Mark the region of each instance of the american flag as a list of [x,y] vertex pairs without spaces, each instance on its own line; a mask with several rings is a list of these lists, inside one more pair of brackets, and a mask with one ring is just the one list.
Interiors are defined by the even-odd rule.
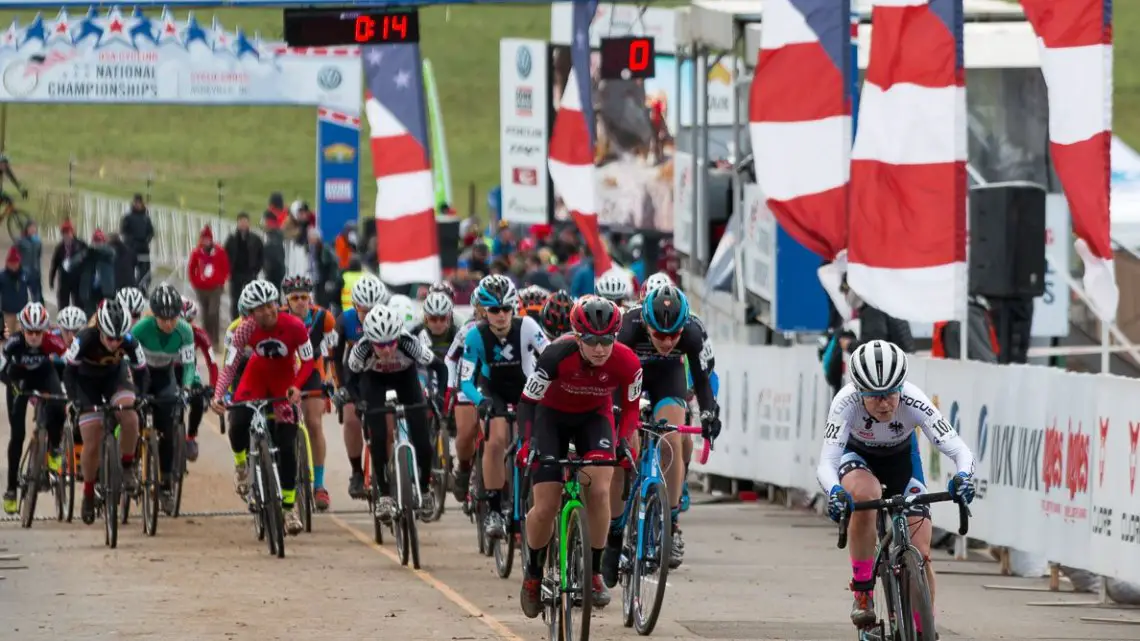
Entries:
[[909,321],[935,322],[964,317],[966,296],[966,101],[963,64],[962,0],[875,0],[872,11],[873,28],[869,62],[860,103],[859,124],[851,164],[851,207],[848,244],[848,283],[865,302],[892,316]]
[[600,276],[611,268],[612,262],[607,250],[600,237],[596,208],[594,164],[594,124],[592,102],[589,27],[597,8],[597,0],[575,0],[573,10],[573,40],[571,46],[571,68],[556,117],[550,142],[548,163],[550,176],[593,256],[595,275]]
[[1050,149],[1055,169],[1069,204],[1077,250],[1084,264],[1084,285],[1099,318],[1115,320],[1119,301],[1110,236],[1110,188],[1111,176],[1110,149],[1112,133],[1113,57],[1111,0],[1021,0],[1021,5],[1039,40],[1043,74],[1048,90]]
[[848,189],[851,147],[851,9],[849,0],[767,0],[764,5],[764,20],[757,65],[751,87],[750,130],[755,153],[757,181],[779,223],[798,242],[828,261],[846,246]]
[[417,44],[391,44],[363,47],[366,90],[365,110],[370,129],[373,170],[377,183],[375,213],[380,277],[389,284],[436,282],[441,274],[434,206],[434,193],[430,160],[420,50]]

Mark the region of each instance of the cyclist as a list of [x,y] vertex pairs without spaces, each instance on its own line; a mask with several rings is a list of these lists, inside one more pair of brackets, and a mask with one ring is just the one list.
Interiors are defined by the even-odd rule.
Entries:
[[[195,347],[204,357],[209,375],[209,385],[208,390],[212,391],[217,382],[218,369],[210,336],[204,329],[194,324],[198,314],[198,305],[190,298],[182,297],[182,319],[188,323],[193,333]],[[200,374],[195,363],[193,371],[192,393],[189,405],[189,423],[188,423],[186,456],[189,461],[196,461],[199,455],[199,448],[196,440],[207,403],[206,397],[202,392],[205,388],[201,380]]]
[[617,270],[611,269],[601,276],[595,282],[595,291],[597,295],[612,301],[621,308],[626,308],[630,302],[633,293],[632,284],[629,277]]
[[[336,321],[332,313],[312,302],[313,281],[309,276],[301,274],[285,278],[281,285],[287,304],[281,310],[291,314],[302,321],[306,327],[314,354],[316,366],[300,388],[302,392],[323,392],[325,377],[325,359],[337,339]],[[306,428],[309,433],[313,468],[314,503],[319,511],[328,510],[331,501],[329,493],[324,484],[325,463],[327,447],[323,426],[323,419],[326,403],[324,396],[315,394],[301,400],[301,406]]]
[[649,276],[643,284],[641,290],[640,297],[643,302],[649,292],[667,285],[672,286],[676,286],[671,277],[665,272],[657,272]]
[[[418,375],[418,366],[429,367],[439,381],[446,380],[446,366],[433,353],[404,329],[404,319],[388,307],[378,306],[370,311],[363,321],[363,337],[352,346],[348,359],[348,368],[359,376],[359,397],[368,400],[375,407],[381,406],[389,390],[395,391],[399,404],[412,405],[424,402],[424,391]],[[434,506],[434,498],[428,487],[432,454],[426,410],[413,410],[406,414],[408,436],[415,451],[421,496],[421,513],[430,514]],[[382,415],[368,415],[363,420],[370,433],[370,452],[381,495],[377,503],[377,512],[384,521],[391,521],[397,507],[390,495],[384,462],[388,462],[386,424]]]
[[345,355],[362,334],[362,323],[368,312],[389,300],[390,295],[386,287],[378,277],[368,273],[355,282],[350,293],[351,307],[342,312],[336,323],[337,340],[332,349],[331,357],[336,378],[340,387],[338,394],[341,398],[348,397],[343,403],[343,435],[351,469],[348,494],[355,499],[365,498],[363,463],[363,453],[364,442],[361,422],[351,398],[358,395],[355,386],[356,382],[346,366]]
[[404,329],[410,332],[417,325],[416,316],[416,308],[414,302],[407,296],[400,294],[390,296],[389,300],[385,305],[399,316],[404,324]]
[[[241,295],[250,316],[240,323],[233,333],[232,349],[235,354],[241,354],[247,345],[253,347],[233,397],[236,402],[286,396],[289,402],[274,403],[273,441],[278,449],[277,458],[286,530],[291,535],[299,534],[303,527],[295,506],[297,464],[295,447],[296,429],[295,405],[300,399],[300,388],[308,379],[314,367],[314,354],[304,322],[288,314],[279,314],[277,288],[267,281],[258,279],[248,284]],[[231,441],[235,463],[235,484],[239,487],[248,487],[250,473],[247,463],[253,409],[245,407],[234,407],[232,412]],[[219,415],[224,411],[223,398],[239,367],[236,360],[226,363],[215,388],[212,407]]]
[[460,329],[447,353],[446,363],[448,370],[448,388],[445,399],[444,413],[450,415],[453,410],[456,433],[455,442],[457,465],[453,488],[453,494],[457,501],[463,502],[467,496],[476,444],[478,421],[478,415],[475,407],[459,387],[459,376],[460,362],[464,354],[466,334],[479,322],[485,318],[485,311],[476,297],[472,301],[474,315]]
[[537,285],[533,285],[518,291],[518,308],[517,312],[519,316],[529,316],[540,322],[542,310],[551,293]]
[[[526,383],[518,411],[520,426],[531,438],[531,450],[540,455],[566,458],[571,442],[580,458],[613,460],[615,434],[626,437],[636,429],[643,376],[638,358],[630,348],[615,341],[623,323],[620,310],[611,302],[598,296],[575,305],[571,313],[572,334],[555,340],[541,354],[535,371]],[[521,607],[528,618],[535,618],[541,611],[540,590],[543,555],[551,537],[554,521],[560,504],[562,472],[558,467],[541,466],[533,472],[532,507],[526,517],[526,536],[528,559],[520,596]],[[590,481],[584,484],[591,545],[592,595],[595,606],[604,608],[611,598],[600,576],[600,567],[610,513],[610,484],[613,468],[597,467],[582,472]],[[620,430],[615,430],[613,408],[614,393],[620,391],[622,423]]]
[[[548,342],[539,324],[533,318],[513,316],[519,301],[514,285],[504,276],[493,275],[483,278],[474,294],[486,313],[486,318],[466,333],[460,381],[461,389],[469,400],[478,406],[480,418],[487,420],[482,466],[485,500],[489,509],[485,524],[479,524],[490,538],[500,538],[506,536],[506,523],[502,515],[501,494],[506,482],[505,453],[510,439],[504,414],[508,405],[518,405],[524,383],[534,372],[534,363]],[[480,374],[482,391],[476,384],[476,369]]]
[[[57,315],[57,328],[51,332],[59,338],[65,347],[69,346],[77,333],[87,326],[88,319],[86,313],[80,308],[73,306],[68,306],[59,311]],[[58,376],[62,382],[64,363],[62,356],[53,356],[52,360]]]
[[[59,378],[50,358],[64,354],[66,347],[60,338],[47,332],[49,325],[49,315],[42,303],[30,302],[22,309],[17,318],[21,330],[7,340],[0,355],[0,379],[7,387],[6,402],[11,433],[8,448],[7,489],[3,496],[3,509],[8,515],[17,512],[17,481],[26,429],[25,424],[28,396],[17,396],[17,392],[31,390],[57,395],[62,393]],[[40,417],[47,429],[49,442],[48,467],[55,472],[59,471],[61,463],[59,449],[65,415],[63,404],[46,403]]]
[[188,323],[180,318],[182,314],[182,297],[174,287],[167,283],[155,288],[150,297],[150,308],[153,315],[143,318],[134,325],[130,333],[143,349],[149,372],[149,386],[139,388],[142,393],[151,395],[154,399],[152,406],[154,427],[159,433],[159,465],[163,481],[160,493],[163,510],[169,514],[173,512],[173,498],[170,492],[170,474],[174,453],[173,435],[178,407],[182,402],[181,395],[189,389],[194,379],[195,348],[193,332]]
[[412,328],[411,333],[416,337],[438,357],[442,360],[446,357],[448,350],[459,331],[459,327],[455,322],[453,301],[443,292],[429,292],[423,302],[423,321]]
[[[102,436],[102,415],[89,409],[105,402],[122,407],[134,405],[136,389],[148,389],[149,377],[145,355],[138,341],[130,335],[130,314],[116,299],[103,299],[96,314],[95,327],[85,328],[78,333],[65,354],[65,386],[81,412],[77,420],[85,446],[80,457],[84,482],[81,515],[85,524],[92,524],[95,518],[94,489],[98,474]],[[136,409],[118,410],[115,414],[120,429],[119,434],[125,495],[133,495],[137,489],[137,480],[134,471],[134,457],[138,438],[139,416]],[[135,385],[128,378],[128,369],[124,357],[130,362],[130,373]]]
[[550,295],[544,305],[541,314],[541,323],[548,339],[554,340],[571,331],[570,318],[570,313],[575,302],[565,290],[560,290]]
[[[849,360],[850,382],[840,390],[831,403],[817,473],[822,488],[829,493],[828,512],[832,520],[839,521],[854,502],[873,500],[886,496],[926,492],[916,431],[921,430],[942,453],[954,460],[958,472],[949,480],[948,491],[968,504],[975,497],[974,458],[968,447],[921,389],[907,381],[908,363],[906,354],[896,344],[875,339],[856,348]],[[850,618],[858,628],[873,625],[876,620],[873,600],[875,551],[877,539],[874,511],[861,511],[850,514],[848,537],[853,576],[850,588],[855,595]],[[907,508],[912,541],[924,558],[932,599],[935,586],[930,557],[931,525],[928,505]]]
[[[700,417],[704,438],[715,439],[720,430],[719,411],[708,377],[708,362],[711,357],[705,347],[702,327],[691,317],[686,296],[674,286],[666,285],[649,292],[641,307],[626,312],[619,341],[634,350],[647,374],[646,394],[651,405],[654,420],[664,420],[672,425],[684,425],[688,389],[682,357],[701,365],[693,371],[694,386],[702,411]],[[671,567],[678,567],[683,559],[684,543],[678,521],[685,470],[681,435],[674,432],[663,437],[662,465],[672,511],[673,540],[670,563]],[[611,587],[616,583],[618,558],[622,542],[621,507],[615,504],[610,528],[604,567],[606,583]],[[638,438],[635,432],[630,438],[631,449],[637,450]],[[613,484],[619,493],[622,482]]]
[[117,291],[116,298],[129,313],[132,325],[138,322],[145,310],[147,301],[145,296],[140,289],[133,287],[127,287]]

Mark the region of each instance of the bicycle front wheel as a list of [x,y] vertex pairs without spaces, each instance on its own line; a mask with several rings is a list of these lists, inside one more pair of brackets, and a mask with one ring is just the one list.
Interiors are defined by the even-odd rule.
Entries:
[[[515,531],[513,487],[515,481],[510,477],[501,492],[501,503],[505,515],[506,527],[506,533],[505,537],[491,541],[498,577],[508,579],[512,571],[516,545]],[[504,469],[511,471],[513,477],[515,473],[509,453]]]
[[451,470],[450,457],[450,449],[448,441],[448,434],[438,421],[433,419],[435,438],[435,445],[432,463],[432,474],[429,485],[430,489],[434,496],[434,504],[433,511],[429,518],[430,522],[439,520],[444,512],[450,484],[449,479]]
[[123,471],[119,443],[113,432],[108,431],[104,437],[102,445],[102,452],[99,476],[103,490],[103,509],[105,525],[105,544],[112,549],[117,548],[118,524],[118,512],[122,498]]
[[180,411],[175,421],[174,446],[173,458],[169,482],[173,503],[172,517],[176,518],[180,516],[184,479],[187,469],[186,446],[186,432],[183,414]]
[[921,556],[915,548],[911,547],[902,552],[901,563],[903,571],[899,577],[898,584],[900,594],[901,612],[895,614],[899,629],[903,631],[902,638],[907,641],[933,641],[937,638],[931,597],[924,563]]
[[35,509],[38,498],[40,479],[43,471],[46,443],[46,434],[37,429],[30,440],[24,454],[23,461],[20,468],[20,514],[22,527],[30,528],[34,520]]
[[314,491],[312,481],[312,469],[309,454],[308,440],[303,429],[298,428],[296,434],[295,447],[297,462],[297,484],[296,501],[300,516],[305,532],[312,532],[312,515],[314,503]]
[[143,467],[142,474],[142,505],[143,527],[144,533],[150,536],[156,536],[160,498],[160,479],[159,468],[157,435],[153,429],[150,434],[142,442],[142,455],[140,461]]
[[263,438],[258,442],[259,462],[263,486],[262,505],[270,554],[282,559],[285,555],[283,501],[273,458],[271,454],[268,442]]
[[563,634],[566,641],[588,641],[590,634],[590,623],[593,592],[592,559],[588,527],[584,506],[580,504],[567,511],[564,527],[565,570],[562,577],[562,585],[560,605]]
[[57,520],[71,522],[73,515],[75,496],[75,487],[76,481],[74,436],[70,424],[65,424],[61,440],[61,461],[56,490]]
[[631,603],[634,626],[639,635],[649,635],[654,629],[663,604],[672,546],[672,526],[665,485],[661,483],[653,483],[646,488],[644,496],[639,499],[639,506],[633,514],[645,514],[642,519],[633,519],[640,534],[634,542],[632,575],[630,585],[637,597]]

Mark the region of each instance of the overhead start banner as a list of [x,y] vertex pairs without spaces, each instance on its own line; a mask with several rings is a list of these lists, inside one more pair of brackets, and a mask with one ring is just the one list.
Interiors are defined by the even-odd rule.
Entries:
[[265,43],[256,35],[226,31],[216,19],[209,25],[201,25],[192,13],[180,22],[165,8],[159,17],[146,16],[137,10],[126,16],[115,6],[101,16],[94,8],[79,16],[71,16],[64,10],[50,20],[38,15],[27,26],[14,21],[0,37],[0,102],[159,104],[274,104],[320,105],[355,114],[360,112],[362,89],[359,50],[354,47],[319,49],[291,49],[280,43]]

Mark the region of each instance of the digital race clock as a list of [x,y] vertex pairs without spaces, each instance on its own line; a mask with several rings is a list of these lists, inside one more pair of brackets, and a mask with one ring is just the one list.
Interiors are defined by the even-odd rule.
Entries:
[[293,9],[285,8],[284,13],[284,38],[289,47],[318,47],[399,43],[415,43],[419,41],[418,11],[414,10],[387,10],[371,8]]
[[650,79],[655,77],[655,54],[654,39],[650,37],[630,37],[602,38],[600,44],[601,68],[601,79]]

